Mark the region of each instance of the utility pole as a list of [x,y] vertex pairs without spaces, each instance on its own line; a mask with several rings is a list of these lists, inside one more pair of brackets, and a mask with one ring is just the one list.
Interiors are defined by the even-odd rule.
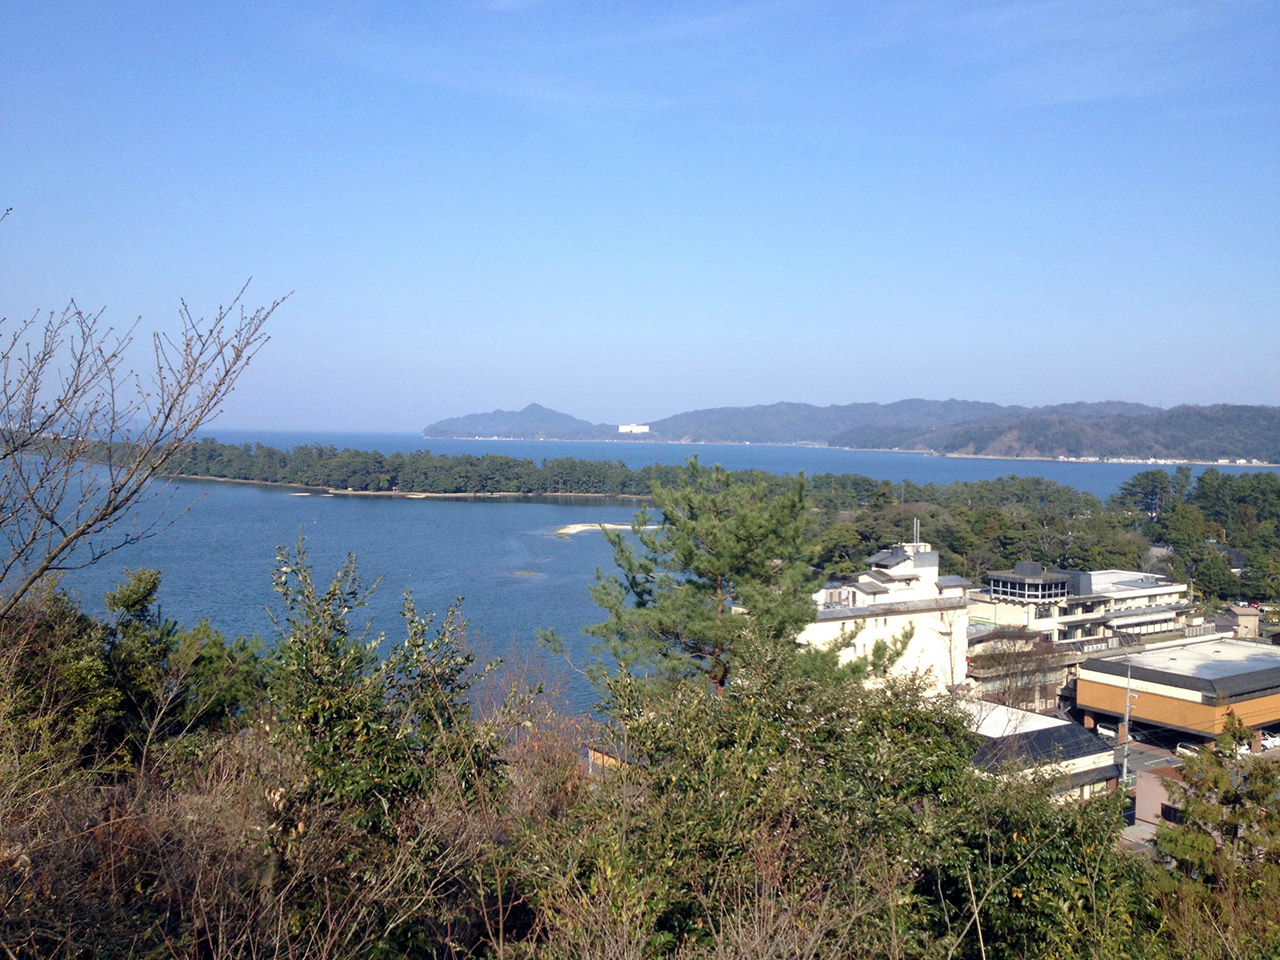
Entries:
[[1124,733],[1124,738],[1122,746],[1122,771],[1121,782],[1126,791],[1128,786],[1129,754],[1129,744],[1131,737],[1130,727],[1131,721],[1131,708],[1136,695],[1131,688],[1132,676],[1131,678],[1132,665],[1130,660],[1126,657],[1126,691],[1124,721],[1123,729]]

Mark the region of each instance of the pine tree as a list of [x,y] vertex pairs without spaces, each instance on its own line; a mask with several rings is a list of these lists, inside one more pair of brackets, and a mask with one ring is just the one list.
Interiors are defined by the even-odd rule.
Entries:
[[1160,852],[1175,859],[1182,872],[1203,879],[1224,880],[1240,868],[1263,863],[1280,864],[1280,821],[1270,813],[1280,789],[1280,764],[1274,758],[1250,755],[1237,756],[1251,740],[1252,731],[1231,714],[1215,749],[1203,749],[1187,759],[1182,770],[1183,782],[1170,784],[1171,798],[1180,811],[1180,823],[1160,826],[1155,841]]
[[673,487],[655,483],[653,495],[661,515],[655,527],[647,510],[637,515],[630,531],[605,531],[615,551],[616,574],[598,572],[592,595],[609,619],[587,628],[621,667],[649,674],[653,678],[704,674],[721,693],[728,681],[735,651],[750,624],[757,636],[776,641],[792,638],[813,615],[811,578],[805,533],[808,510],[805,482],[801,477],[782,492],[770,492],[763,479],[750,480],[732,475],[720,467],[704,468],[692,457]]

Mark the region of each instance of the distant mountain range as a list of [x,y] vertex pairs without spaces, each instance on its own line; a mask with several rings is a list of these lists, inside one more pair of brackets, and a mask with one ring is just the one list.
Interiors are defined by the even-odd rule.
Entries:
[[821,407],[787,402],[748,407],[725,407],[693,411],[650,422],[648,434],[619,434],[617,424],[595,424],[532,403],[521,411],[496,411],[441,420],[424,429],[425,437],[498,437],[532,439],[784,443],[804,443],[866,449],[898,449],[1000,457],[1120,457],[1200,460],[1255,459],[1280,463],[1280,407],[1219,405],[1161,408],[1126,402],[1071,403],[1038,407],[1007,406],[974,401],[909,399],[886,404],[862,403]]

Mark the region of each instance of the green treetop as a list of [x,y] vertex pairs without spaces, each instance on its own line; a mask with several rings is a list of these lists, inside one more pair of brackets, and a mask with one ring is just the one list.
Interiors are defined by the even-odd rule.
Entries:
[[1173,858],[1185,874],[1222,882],[1239,869],[1280,863],[1280,821],[1272,814],[1276,798],[1280,793],[1280,765],[1274,758],[1245,754],[1253,732],[1230,713],[1226,728],[1218,740],[1217,748],[1200,750],[1187,759],[1182,768],[1183,783],[1169,783],[1170,796],[1180,811],[1180,823],[1159,826],[1155,844],[1163,855]]
[[728,680],[734,653],[750,624],[757,636],[775,640],[790,639],[812,618],[811,579],[805,534],[808,506],[803,477],[781,492],[771,491],[763,481],[733,476],[720,467],[704,468],[692,457],[672,487],[656,483],[652,492],[660,513],[660,522],[652,528],[647,510],[637,515],[629,535],[625,532],[604,531],[615,551],[616,574],[598,573],[592,596],[609,616],[605,621],[587,628],[624,669],[639,669],[655,676],[705,675],[722,692]]

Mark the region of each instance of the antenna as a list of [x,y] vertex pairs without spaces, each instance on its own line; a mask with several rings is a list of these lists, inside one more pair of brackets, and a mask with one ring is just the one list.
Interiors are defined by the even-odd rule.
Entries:
[[[903,477],[900,488],[899,503],[898,501],[899,510],[898,517],[904,521],[904,527],[907,515],[905,509],[906,503],[906,494],[905,487],[906,479]],[[905,539],[905,529],[903,535]]]

